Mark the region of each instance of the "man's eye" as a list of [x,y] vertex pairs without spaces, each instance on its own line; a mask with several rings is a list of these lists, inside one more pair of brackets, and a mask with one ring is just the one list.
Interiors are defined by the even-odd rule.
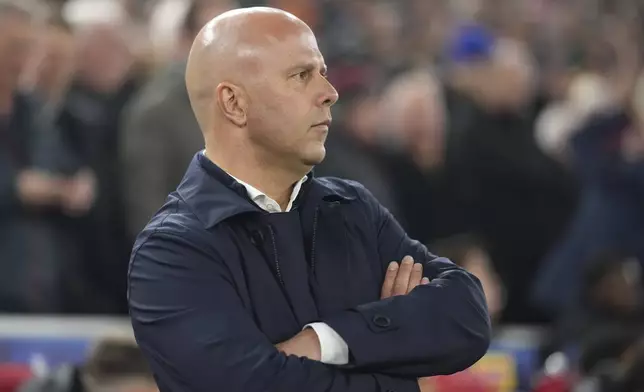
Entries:
[[299,72],[296,76],[298,80],[304,81],[308,79],[310,74],[310,71],[301,71],[303,72]]

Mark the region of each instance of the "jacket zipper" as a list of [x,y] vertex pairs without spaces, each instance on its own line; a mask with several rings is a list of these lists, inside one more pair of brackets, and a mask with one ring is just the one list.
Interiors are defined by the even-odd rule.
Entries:
[[311,252],[311,272],[314,272],[315,268],[316,240],[317,227],[320,208],[319,205],[316,209],[314,216],[313,225],[312,241]]
[[281,286],[283,294],[288,305],[292,313],[299,324],[302,324],[298,317],[292,302],[288,294],[286,287],[285,282],[282,275],[277,251],[277,247],[275,238],[275,234],[272,226],[268,225],[269,232],[271,236],[271,241],[273,246],[274,260],[276,270],[276,274],[279,282]]
[[280,283],[283,287],[285,287],[285,283],[282,276],[277,251],[275,236],[272,226],[269,225],[268,227],[271,237],[274,255],[274,261],[276,269],[277,276]]

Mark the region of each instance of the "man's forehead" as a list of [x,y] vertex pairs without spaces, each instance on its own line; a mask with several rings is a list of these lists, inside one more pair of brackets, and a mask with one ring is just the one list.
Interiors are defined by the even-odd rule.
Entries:
[[279,42],[276,46],[282,49],[275,52],[275,57],[284,62],[293,63],[313,63],[320,66],[324,65],[324,58],[320,51],[316,40],[313,34],[301,34],[297,36],[293,36]]
[[295,67],[324,68],[324,59],[319,49],[316,38],[310,29],[291,25],[283,25],[271,30],[267,29],[248,30],[240,32],[235,41],[236,45],[229,45],[239,63],[235,67],[238,71],[249,72],[258,72],[262,69],[272,72],[282,73]]
[[319,53],[318,43],[316,38],[314,34],[309,32],[304,32],[306,33],[299,34],[298,40],[299,40],[302,46],[303,47],[310,48]]

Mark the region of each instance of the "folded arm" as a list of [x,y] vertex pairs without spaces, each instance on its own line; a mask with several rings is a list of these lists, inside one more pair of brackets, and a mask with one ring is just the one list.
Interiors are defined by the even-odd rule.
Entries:
[[376,391],[417,392],[419,387],[416,380],[399,378],[376,374],[355,374],[316,361],[282,354],[258,328],[242,304],[223,262],[213,258],[207,242],[197,244],[177,234],[157,231],[136,248],[130,265],[128,297],[133,326],[138,343],[149,361],[162,391],[209,392],[216,389],[230,392],[253,391],[369,392]]
[[490,342],[491,328],[485,297],[480,283],[476,277],[446,259],[434,256],[420,243],[409,238],[389,212],[384,208],[363,188],[358,186],[358,194],[368,207],[368,213],[374,224],[383,271],[391,261],[401,260],[408,255],[423,264],[423,275],[430,279],[430,283],[417,286],[408,294],[362,305],[337,314],[323,320],[344,339],[350,350],[348,369],[379,372],[409,377],[423,377],[458,372],[474,364],[485,354]]

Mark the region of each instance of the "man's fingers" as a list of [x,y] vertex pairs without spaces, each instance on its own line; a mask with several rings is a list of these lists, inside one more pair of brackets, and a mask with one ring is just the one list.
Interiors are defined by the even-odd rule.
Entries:
[[407,292],[408,293],[421,283],[421,281],[423,277],[423,265],[420,263],[415,263],[413,266],[411,274],[408,285]]
[[398,274],[395,280],[392,293],[393,296],[400,295],[406,295],[414,263],[413,258],[407,256],[403,259],[399,269]]
[[381,299],[389,298],[392,294],[393,287],[398,273],[399,267],[398,262],[394,261],[389,264],[385,277],[381,292]]
[[381,299],[399,295],[406,295],[418,285],[429,283],[429,279],[423,277],[423,265],[420,263],[414,263],[412,256],[406,256],[400,264],[394,261],[390,263],[386,272],[384,281],[381,292]]

